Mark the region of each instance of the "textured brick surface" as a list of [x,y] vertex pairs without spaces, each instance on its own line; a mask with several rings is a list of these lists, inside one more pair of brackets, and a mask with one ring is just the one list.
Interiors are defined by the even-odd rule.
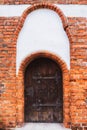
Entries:
[[[21,17],[12,17],[10,18],[0,17],[0,123],[1,121],[0,126],[2,125],[6,127],[15,127],[19,122],[20,126],[23,121],[23,110],[23,87],[22,89],[23,83],[23,71],[21,67],[20,71],[21,70],[17,78],[16,77],[16,49],[17,37],[19,33],[19,32],[23,25],[18,23],[23,23],[25,18],[27,14],[25,12],[25,17],[20,18]],[[67,82],[69,77],[67,75],[67,71],[68,70],[64,69],[65,76],[64,80],[65,88],[69,88],[64,90],[66,97],[64,98],[66,105],[65,103],[65,107],[64,114],[66,127],[70,123],[72,127],[72,130],[87,130],[87,79],[87,19],[85,18],[78,18],[72,17],[74,18],[67,18],[68,22],[68,24],[66,30],[68,36],[70,41],[70,56],[71,54],[70,60],[71,64],[70,75],[70,82]],[[65,19],[63,15],[63,17],[61,17],[65,28],[66,27],[64,23]],[[60,63],[63,69],[65,65],[60,62]],[[24,66],[27,61],[23,63],[22,67]],[[65,98],[69,95],[68,100]],[[49,8],[53,8],[52,6]],[[60,61],[62,60],[58,60],[58,62]],[[19,20],[21,19],[22,21]]]
[[[16,85],[14,84],[16,84],[15,79],[16,78],[15,71],[15,67],[16,63],[15,65],[16,57],[16,46],[15,37],[14,33],[17,25],[18,23],[19,18],[2,18],[4,17],[0,18],[0,83],[1,83],[3,87],[0,88],[3,89],[4,93],[3,91],[1,95],[0,99],[1,97],[0,103],[1,101],[0,108],[0,118],[2,115],[1,121],[3,122],[3,126],[5,122],[5,125],[12,126],[10,125],[15,126],[16,116],[16,88],[15,90]],[[4,86],[4,90],[3,88]]]
[[[5,4],[32,4],[44,2],[56,3],[63,4],[87,4],[87,0],[4,0],[4,5]],[[3,1],[3,0],[2,0],[2,1]]]
[[[70,78],[70,82],[71,92],[70,96],[71,100],[70,111],[72,125],[75,126],[75,125],[77,126],[73,128],[74,130],[78,128],[78,130],[85,130],[83,129],[86,124],[87,127],[87,106],[86,102],[87,92],[87,23],[87,19],[85,18],[68,18],[69,26],[68,28],[70,33],[70,42],[71,40],[70,47],[70,52],[71,56],[70,59],[71,63]],[[83,124],[83,125],[81,124],[82,122]],[[78,122],[77,124],[75,123]]]
[[71,114],[72,122],[74,122],[76,121],[80,123],[81,122],[85,122],[86,124],[87,120],[87,106],[86,102],[87,92],[87,26],[86,22],[87,24],[87,19],[83,18],[68,18],[70,26],[69,27],[71,38],[71,42],[70,46],[71,50],[70,49],[71,53],[71,60],[70,58],[71,64],[70,76],[71,92]]
[[4,4],[4,0],[0,0],[0,4]]

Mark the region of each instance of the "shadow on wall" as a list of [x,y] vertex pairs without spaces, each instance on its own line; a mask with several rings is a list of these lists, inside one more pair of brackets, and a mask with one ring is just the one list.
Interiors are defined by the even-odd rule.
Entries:
[[0,115],[0,130],[12,130],[12,123],[9,123],[9,128],[6,128],[6,125],[3,119],[2,115]]
[[[5,130],[5,126],[4,122],[2,118],[2,116],[0,113],[0,130]],[[0,86],[0,99],[2,94],[5,90],[4,84],[1,83]],[[1,102],[0,104],[1,106]],[[1,113],[1,109],[0,112]]]
[[3,119],[2,121],[2,116],[0,114],[0,130],[5,130],[5,125]]

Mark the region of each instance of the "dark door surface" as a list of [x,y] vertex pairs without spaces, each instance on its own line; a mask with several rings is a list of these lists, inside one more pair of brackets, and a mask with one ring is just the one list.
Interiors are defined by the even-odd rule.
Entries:
[[30,63],[27,67],[25,73],[25,108],[25,122],[61,122],[59,123],[63,122],[63,96],[62,77],[62,73],[60,67],[53,61],[49,59],[45,58],[38,58]]

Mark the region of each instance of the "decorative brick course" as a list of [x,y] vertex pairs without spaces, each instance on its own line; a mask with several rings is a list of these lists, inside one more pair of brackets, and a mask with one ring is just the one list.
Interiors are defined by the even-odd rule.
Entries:
[[17,37],[18,35],[18,34],[23,26],[23,25],[28,14],[35,10],[42,8],[50,9],[56,12],[60,17],[61,18],[64,29],[66,29],[66,28],[68,25],[67,20],[65,16],[61,10],[59,8],[52,4],[44,3],[39,3],[41,4],[36,4],[28,8],[24,11],[22,15],[18,26],[16,31],[15,32]]
[[87,4],[87,1],[85,0],[1,0],[1,1],[5,2],[1,4],[17,4],[15,5],[22,4],[35,4],[45,2],[52,3],[65,4]]
[[[63,71],[64,83],[64,123],[66,127],[70,127],[71,125],[72,130],[87,130],[87,19],[85,18],[76,18],[74,17],[70,18],[66,18],[60,9],[50,4],[48,4],[42,3],[44,4],[35,5],[31,7],[30,7],[23,13],[22,17],[9,17],[11,18],[4,17],[0,17],[0,122],[2,122],[2,126],[9,127],[14,127],[17,125],[21,125],[24,121],[24,95],[23,91],[24,87],[24,76],[24,71],[26,67],[27,64],[36,57],[43,56],[51,58],[58,63],[61,67]],[[70,72],[68,71],[66,66],[64,62],[53,54],[53,55],[48,52],[38,52],[37,54],[33,54],[25,59],[22,63],[17,77],[16,76],[16,46],[18,35],[20,31],[23,26],[25,19],[30,12],[39,8],[46,8],[54,10],[59,15],[62,20],[63,26],[67,34],[70,41],[70,63],[71,65]],[[12,2],[12,0],[8,2]]]

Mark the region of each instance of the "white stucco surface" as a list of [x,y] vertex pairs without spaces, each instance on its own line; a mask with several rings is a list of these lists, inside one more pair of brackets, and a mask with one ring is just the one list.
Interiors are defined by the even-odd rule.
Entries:
[[69,45],[69,41],[67,36],[63,28],[62,23],[60,18],[57,14],[57,13],[51,10],[47,9],[38,9],[29,14],[26,19],[23,27],[20,33],[19,34],[17,42],[17,54],[16,69],[17,75],[20,66],[22,62],[27,56],[32,54],[33,53],[41,52],[46,51],[47,51],[60,57],[64,60],[69,70],[70,68],[70,58]]
[[72,129],[64,128],[64,126],[62,124],[58,123],[29,123],[25,125],[21,128],[17,128],[13,130],[70,130]]
[[[70,5],[64,4],[66,5],[58,4],[54,4],[57,6],[62,10],[65,15],[65,16],[74,17],[87,17],[87,5],[77,5],[73,4],[75,5],[71,4],[72,5],[68,4]],[[24,10],[30,6],[32,5],[26,4],[28,5],[23,4],[25,5],[0,5],[0,18],[1,16],[4,17],[2,16],[8,17],[17,16],[21,16],[24,11]]]

